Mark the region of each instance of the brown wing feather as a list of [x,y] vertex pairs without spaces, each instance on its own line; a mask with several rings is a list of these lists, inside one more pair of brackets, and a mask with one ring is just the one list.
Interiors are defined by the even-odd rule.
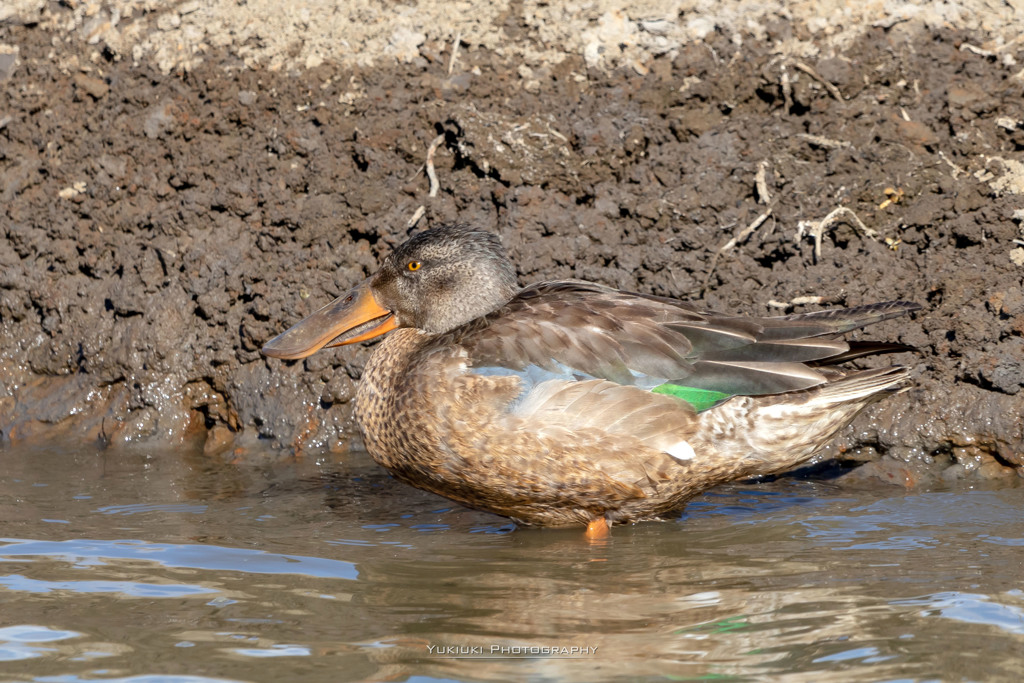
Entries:
[[770,318],[730,316],[698,309],[693,305],[675,300],[620,291],[578,280],[541,283],[527,288],[502,309],[450,332],[440,343],[456,343],[466,349],[472,367],[501,366],[520,371],[532,365],[556,372],[567,367],[583,375],[623,384],[636,384],[638,376],[675,381],[685,385],[747,395],[770,394],[809,388],[825,382],[824,374],[808,367],[805,363],[827,363],[831,357],[843,358],[850,346],[835,336],[852,329],[916,310],[919,306],[904,301]]
[[674,444],[692,437],[697,425],[697,415],[691,406],[670,396],[656,394],[634,387],[599,379],[574,382],[552,380],[539,384],[510,416],[521,428],[534,429],[542,436],[546,430],[564,428],[571,429],[575,441],[588,437],[604,439],[605,447],[591,450],[588,459],[589,464],[617,481],[649,490],[672,478],[678,465],[667,453]]

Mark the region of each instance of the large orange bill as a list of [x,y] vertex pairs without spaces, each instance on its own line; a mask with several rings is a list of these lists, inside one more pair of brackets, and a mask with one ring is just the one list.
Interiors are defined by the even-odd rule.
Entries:
[[264,355],[285,359],[298,359],[306,357],[327,346],[336,346],[369,340],[395,329],[397,324],[392,313],[380,306],[373,296],[367,280],[345,295],[328,304],[265,344],[261,351]]

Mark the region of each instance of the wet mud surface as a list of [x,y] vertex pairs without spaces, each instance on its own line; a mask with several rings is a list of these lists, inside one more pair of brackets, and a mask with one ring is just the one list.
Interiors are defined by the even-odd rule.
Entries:
[[[0,56],[0,441],[9,446],[63,438],[109,445],[199,443],[212,455],[244,460],[258,442],[275,442],[283,455],[347,448],[356,437],[349,404],[369,347],[321,353],[299,363],[264,359],[260,345],[373,271],[378,258],[404,239],[417,209],[425,208],[416,229],[441,221],[471,222],[498,232],[519,266],[521,282],[572,276],[654,294],[701,300],[712,309],[760,315],[895,299],[917,300],[925,309],[910,319],[888,321],[861,334],[916,346],[921,352],[895,358],[914,367],[914,388],[863,414],[823,456],[847,469],[850,482],[913,486],[964,478],[1015,482],[1024,463],[1024,242],[1024,81],[1019,72],[1024,49],[986,50],[977,37],[949,30],[905,35],[875,27],[835,58],[785,58],[755,39],[738,46],[719,32],[639,69],[595,70],[579,56],[542,68],[527,67],[483,49],[463,50],[450,75],[448,46],[427,42],[409,65],[356,69],[325,64],[292,74],[247,68],[228,53],[212,53],[191,71],[170,73],[116,59],[99,45],[69,44],[59,49],[80,49],[79,69],[56,65],[50,34],[29,23],[0,22],[0,43],[17,47],[16,60]],[[433,198],[423,166],[436,137],[444,137],[433,158],[440,190]],[[779,24],[769,38],[802,38],[797,27]]]

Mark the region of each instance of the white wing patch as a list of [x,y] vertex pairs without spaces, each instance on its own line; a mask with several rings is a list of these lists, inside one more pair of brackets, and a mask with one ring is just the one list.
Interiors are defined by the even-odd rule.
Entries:
[[695,452],[691,445],[686,441],[682,440],[666,448],[664,452],[679,461],[684,462],[694,460],[696,456]]
[[556,371],[548,370],[535,365],[530,365],[522,370],[516,370],[500,366],[488,366],[471,368],[469,372],[482,376],[514,376],[520,379],[521,393],[508,405],[508,411],[515,413],[529,413],[536,409],[539,397],[547,398],[550,391],[541,391],[539,395],[535,395],[535,390],[546,385],[549,390],[553,386],[549,382],[556,381],[561,384],[574,382],[583,379],[589,379],[589,376],[575,374],[572,369],[560,363],[555,363]]

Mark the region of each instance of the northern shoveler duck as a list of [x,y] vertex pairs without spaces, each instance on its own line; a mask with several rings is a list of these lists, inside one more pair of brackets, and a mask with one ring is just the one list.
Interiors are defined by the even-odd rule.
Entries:
[[735,479],[783,472],[809,459],[865,406],[903,386],[910,370],[900,366],[845,372],[834,364],[868,353],[911,350],[900,344],[847,343],[841,333],[920,309],[917,304],[900,301],[768,318],[743,317],[710,312],[674,299],[626,292],[584,281],[552,281],[519,288],[514,267],[496,235],[462,224],[423,230],[393,251],[373,276],[264,345],[263,354],[284,359],[301,359],[323,348],[364,341],[386,334],[365,368],[355,400],[355,414],[371,456],[398,479],[464,504],[537,526],[585,524],[594,536],[606,532],[607,524],[659,518],[682,507],[687,500],[710,487]]

